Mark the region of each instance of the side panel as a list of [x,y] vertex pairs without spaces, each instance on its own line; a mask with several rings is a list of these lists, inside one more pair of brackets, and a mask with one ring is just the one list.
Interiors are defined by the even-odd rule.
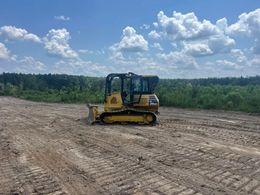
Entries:
[[110,111],[119,110],[123,109],[124,105],[123,107],[122,97],[121,99],[121,94],[119,93],[112,93],[111,95],[106,97],[106,100],[104,106],[104,110],[106,111]]
[[[138,104],[134,104],[134,108],[138,110],[145,110],[153,112],[158,112],[159,106],[159,101],[158,97],[154,94],[144,94],[146,95],[142,95],[139,103]],[[135,95],[135,98],[137,101],[140,96],[139,95]]]

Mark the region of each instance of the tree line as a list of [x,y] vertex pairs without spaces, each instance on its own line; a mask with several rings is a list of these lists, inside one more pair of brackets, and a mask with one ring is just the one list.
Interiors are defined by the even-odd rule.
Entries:
[[[256,77],[220,78],[186,79],[161,79],[156,89],[156,93],[160,100],[160,105],[191,108],[216,109],[231,110],[238,110],[248,112],[256,112],[260,113],[260,76],[254,76]],[[58,102],[65,102],[69,103],[76,102],[102,103],[104,99],[104,94],[105,78],[99,77],[95,77],[77,76],[61,74],[30,74],[4,73],[0,75],[0,95],[11,96],[37,101]]]

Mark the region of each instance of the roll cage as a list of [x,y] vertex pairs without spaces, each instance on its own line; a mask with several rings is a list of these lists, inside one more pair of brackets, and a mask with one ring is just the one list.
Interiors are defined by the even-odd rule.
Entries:
[[[145,94],[150,94],[154,93],[154,90],[159,80],[158,76],[148,76],[138,75],[131,72],[127,73],[113,73],[109,74],[106,78],[105,91],[105,100],[104,100],[106,103],[106,97],[111,95],[113,91],[112,87],[112,83],[115,78],[118,78],[120,83],[120,89],[119,91],[121,95],[123,104],[125,105],[129,105],[138,104],[140,101],[142,95]],[[128,88],[125,84],[126,80],[128,83],[129,89],[125,88]],[[133,97],[137,95],[140,97],[136,98]],[[134,99],[138,99],[135,102]],[[126,90],[128,91],[128,94],[126,92]],[[128,96],[128,101],[126,98]]]

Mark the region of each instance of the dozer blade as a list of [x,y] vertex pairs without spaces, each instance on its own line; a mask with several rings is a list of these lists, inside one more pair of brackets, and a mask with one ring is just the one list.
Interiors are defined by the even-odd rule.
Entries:
[[90,124],[94,124],[94,123],[99,121],[98,106],[87,104],[88,109],[89,111],[87,119],[87,122]]

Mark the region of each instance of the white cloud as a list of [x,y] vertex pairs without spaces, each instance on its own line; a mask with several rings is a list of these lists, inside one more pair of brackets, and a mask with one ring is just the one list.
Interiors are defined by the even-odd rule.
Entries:
[[229,33],[240,33],[244,34],[251,35],[258,37],[260,36],[260,9],[257,9],[253,11],[248,13],[244,13],[239,16],[239,20],[235,23],[229,26],[228,29]]
[[240,76],[247,73],[251,73],[249,74],[252,75],[252,72],[251,61],[249,60],[248,59],[243,51],[239,49],[232,49],[230,52],[230,53],[226,58],[220,57],[216,60],[214,60],[208,61],[205,65],[207,66],[203,68],[206,69],[207,69],[213,72],[213,76],[214,75],[214,71],[220,75],[217,76],[222,76],[220,77],[227,76]]
[[10,40],[23,40],[35,42],[40,44],[41,40],[37,35],[30,33],[27,32],[27,30],[20,28],[18,28],[14,26],[2,26],[0,29],[0,35],[2,35],[7,41]]
[[[11,40],[24,40],[36,42],[42,42],[44,47],[48,54],[59,57],[58,62],[54,62],[54,66],[48,66],[48,71],[57,73],[98,75],[103,76],[108,72],[123,71],[128,71],[153,73],[169,77],[189,77],[222,76],[253,75],[258,73],[260,69],[260,8],[254,11],[241,14],[237,22],[229,26],[227,18],[220,19],[213,23],[212,21],[198,19],[194,13],[184,13],[175,12],[170,16],[166,16],[162,11],[157,14],[158,20],[150,25],[144,24],[140,27],[145,34],[139,33],[132,27],[128,26],[123,29],[122,35],[118,42],[109,47],[94,51],[85,49],[73,49],[70,45],[70,33],[65,29],[51,29],[44,38],[40,38],[36,35],[28,32],[24,29],[11,26],[4,26],[0,28],[0,39],[7,42],[0,43],[0,59],[1,70],[7,70],[25,72],[42,72],[46,70],[47,66],[32,57],[18,57],[12,54],[7,48]],[[105,55],[111,55],[107,57],[113,62],[107,66],[81,59],[81,55],[85,57],[89,56],[105,62]],[[54,16],[58,20],[67,21],[71,18],[63,16]],[[242,40],[239,35],[243,35],[246,40]],[[145,39],[147,36],[151,44]],[[152,47],[151,53],[147,52]],[[253,42],[254,45],[247,45]],[[245,44],[247,48],[242,48]]]
[[161,37],[159,33],[158,33],[154,30],[152,30],[148,35],[149,37],[155,39],[159,39]]
[[142,24],[144,25],[140,26],[140,29],[148,30],[150,27],[150,25],[146,24]]
[[[219,36],[211,36],[210,38],[203,40],[189,41],[191,40],[186,41],[182,41],[179,47],[181,50],[183,52],[187,54],[195,57],[206,56],[223,53],[230,53],[231,49],[235,46],[235,40],[232,39],[227,36],[221,35]],[[174,44],[176,50],[176,43],[175,45]],[[183,46],[183,48],[180,47]]]
[[70,17],[66,17],[62,15],[58,16],[54,16],[54,17],[56,20],[65,21],[69,21],[70,19]]
[[228,33],[232,35],[240,34],[248,36],[253,38],[255,42],[255,44],[253,48],[252,49],[254,53],[259,54],[260,54],[260,9],[257,9],[253,11],[248,13],[244,13],[239,16],[239,20],[235,23],[229,26],[227,30]]
[[85,49],[79,49],[78,52],[84,54],[94,54],[94,51],[89,50]]
[[229,70],[242,68],[238,63],[227,60],[223,59],[225,60],[218,60],[217,59],[216,64],[218,67],[219,68],[222,70]]
[[45,70],[46,69],[46,65],[43,63],[39,61],[34,59],[33,57],[29,56],[25,56],[24,58],[18,61],[16,61],[20,64],[17,68],[17,71],[24,72],[40,72]]
[[59,57],[64,58],[77,58],[78,56],[77,52],[72,49],[71,48],[68,42],[69,42],[70,38],[70,34],[67,30],[63,28],[64,29],[60,29],[54,30],[56,29],[51,29],[48,33],[43,39],[45,46],[46,51],[47,49],[48,54]]
[[110,55],[109,59],[117,63],[124,63],[125,59],[125,58],[122,52],[117,50],[116,48],[112,46],[111,48],[110,46],[110,50],[112,51],[111,57]]
[[209,38],[204,40],[190,41],[182,41],[183,48],[182,51],[187,54],[195,57],[213,55],[222,53],[222,54],[226,53],[230,53],[230,52],[233,48],[235,45],[235,40],[230,38],[230,37],[223,35],[214,35],[216,36],[212,36]]
[[36,60],[32,57],[30,56],[25,56],[27,57],[23,57],[25,58],[20,61],[21,62],[27,64],[27,65],[32,67],[32,65],[34,69],[39,70],[43,70],[45,68],[45,64],[41,62]]
[[65,59],[61,60],[56,63],[55,64],[52,71],[59,74],[64,74],[62,73],[68,74],[83,75],[102,76],[109,73],[110,72],[108,67],[106,67],[100,64],[94,63],[90,61],[85,61],[81,59]]
[[236,61],[242,65],[248,65],[248,60],[246,56],[242,50],[238,49],[232,49],[231,51],[231,55]]
[[258,57],[253,58],[250,62],[250,65],[255,66],[260,68],[260,58]]
[[165,66],[157,61],[151,56],[134,55],[126,56],[126,57],[120,54],[122,53],[118,53],[118,56],[113,56],[112,61],[113,59],[113,66],[109,66],[110,73],[111,72],[134,72],[138,74],[144,74],[144,72],[147,74],[157,74],[164,75],[168,73],[169,73],[169,69],[175,68],[173,67],[169,67]]
[[16,59],[19,58],[15,55],[12,56],[6,59],[0,60],[0,69],[3,69],[4,71],[11,72],[30,73],[45,73],[46,69],[47,66],[43,63],[37,60],[30,56],[26,56],[20,59]]
[[120,42],[115,44],[112,47],[112,51],[113,49],[115,50],[125,52],[140,52],[147,51],[148,49],[148,43],[144,38],[142,35],[137,34],[135,29],[133,27],[127,26],[124,30],[123,28],[123,33],[122,38]]
[[159,26],[157,22],[153,22],[153,26],[156,28],[158,28],[158,26]]
[[125,61],[129,60],[134,56],[136,57],[142,55],[141,53],[148,50],[148,42],[146,41],[142,35],[137,34],[135,29],[132,27],[127,26],[127,27],[123,29],[122,38],[120,42],[118,43],[116,43],[109,48],[109,49],[112,53],[111,57],[110,55],[110,60],[112,60],[117,63],[125,63]]
[[226,53],[230,52],[230,51],[235,45],[235,40],[230,38],[230,37],[223,35],[216,35],[218,36],[213,36],[209,38],[208,43],[209,48],[215,53]]
[[[147,35],[150,37],[156,39],[160,38],[163,39],[170,40],[172,45],[177,45],[182,52],[195,57],[211,55],[221,53],[229,53],[231,49],[233,49],[236,43],[235,40],[226,35],[227,27],[228,29],[227,19],[223,18],[217,21],[216,24],[213,24],[209,21],[204,19],[201,22],[193,12],[185,14],[180,13],[174,11],[171,17],[166,16],[161,10],[157,15],[158,19],[158,26],[157,31],[153,30]],[[179,46],[184,46],[182,48]]]
[[10,57],[9,53],[10,53],[8,49],[6,48],[4,44],[0,42],[0,60],[8,60]]
[[213,53],[213,51],[209,48],[208,44],[202,43],[188,43],[184,42],[184,49],[183,49],[185,53],[193,56],[201,56],[212,55]]
[[219,34],[220,30],[208,20],[199,21],[195,14],[193,12],[185,14],[180,13],[174,11],[172,17],[167,17],[162,10],[157,14],[158,19],[158,23],[166,34],[171,40],[180,40],[193,39],[197,39],[206,38],[210,36]]
[[227,19],[226,18],[222,18],[222,19],[217,20],[216,25],[221,31],[226,32],[228,27]]
[[157,54],[157,57],[165,62],[167,65],[177,67],[175,68],[182,69],[197,69],[198,67],[198,65],[195,59],[191,56],[184,54],[186,53],[180,52],[171,52],[167,54],[165,53],[163,53]]
[[150,46],[154,48],[155,48],[161,51],[163,51],[163,49],[160,44],[161,43],[152,43],[154,44]]

